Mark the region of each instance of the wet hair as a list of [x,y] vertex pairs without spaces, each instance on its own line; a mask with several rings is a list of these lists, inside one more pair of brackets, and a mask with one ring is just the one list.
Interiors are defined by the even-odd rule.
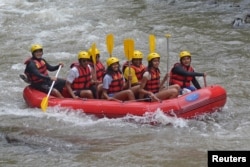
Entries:
[[[106,71],[106,74],[108,74],[112,76],[115,72],[113,71],[112,66],[111,64],[110,67],[109,65]],[[120,63],[118,67],[118,72],[122,74],[121,70],[120,69]]]
[[[153,70],[153,62],[152,61],[153,59],[148,62],[147,70],[150,71],[152,68]],[[157,72],[158,70],[160,72],[159,68],[157,68]]]

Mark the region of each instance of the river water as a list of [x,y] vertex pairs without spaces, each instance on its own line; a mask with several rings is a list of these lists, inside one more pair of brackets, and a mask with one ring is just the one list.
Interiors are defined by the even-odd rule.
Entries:
[[[249,112],[250,90],[249,72],[250,56],[250,33],[248,25],[241,28],[233,28],[230,23],[237,17],[244,17],[250,9],[250,2],[246,0],[221,0],[217,2],[213,0],[206,1],[196,0],[100,0],[76,0],[72,1],[60,0],[0,0],[0,78],[1,92],[0,103],[0,166],[102,166],[124,167],[155,166],[202,167],[207,166],[207,150],[250,150],[250,116]],[[221,112],[203,116],[193,120],[186,120],[164,116],[161,111],[157,111],[153,118],[128,116],[120,119],[98,119],[90,115],[86,115],[80,111],[75,111],[58,108],[48,108],[45,114],[41,110],[27,107],[22,97],[22,92],[26,84],[17,76],[24,71],[24,60],[30,56],[29,48],[32,43],[41,43],[44,47],[44,57],[52,64],[56,64],[61,61],[65,63],[65,67],[60,72],[60,77],[65,77],[71,63],[76,60],[78,51],[89,48],[94,41],[101,52],[101,60],[104,61],[109,55],[106,48],[105,38],[108,33],[113,33],[115,38],[115,46],[112,54],[124,62],[123,42],[124,38],[133,38],[137,49],[141,50],[146,58],[149,51],[148,42],[148,35],[153,33],[156,37],[156,51],[161,54],[161,70],[163,75],[167,70],[167,45],[165,34],[170,32],[170,66],[178,61],[178,53],[182,50],[189,50],[192,54],[192,63],[197,72],[207,72],[207,84],[218,84],[224,87],[227,91],[228,96],[226,105]],[[153,119],[159,121],[160,125],[152,125],[148,123]],[[203,79],[199,78],[201,85],[203,85]]]

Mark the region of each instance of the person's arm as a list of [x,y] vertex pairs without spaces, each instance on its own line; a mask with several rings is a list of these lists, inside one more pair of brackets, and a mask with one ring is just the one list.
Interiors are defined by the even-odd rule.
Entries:
[[103,90],[102,94],[105,99],[110,100],[110,96],[109,98],[108,93],[109,85],[110,85],[112,81],[112,77],[110,75],[106,74],[104,77],[103,82]]
[[193,77],[192,81],[193,85],[197,88],[195,89],[201,89],[201,87],[199,83],[195,77]]
[[54,71],[58,70],[58,69],[61,64],[63,68],[63,63],[59,63],[58,65],[54,66],[50,65],[45,59],[43,59],[46,64],[47,70],[50,71]]
[[204,73],[190,72],[189,72],[184,69],[183,68],[180,64],[179,66],[175,66],[172,71],[174,73],[184,76],[204,76]]
[[51,78],[50,77],[39,72],[39,71],[36,66],[36,65],[32,60],[27,66],[27,72],[32,74],[38,77],[39,78],[41,78],[45,80],[51,80]]

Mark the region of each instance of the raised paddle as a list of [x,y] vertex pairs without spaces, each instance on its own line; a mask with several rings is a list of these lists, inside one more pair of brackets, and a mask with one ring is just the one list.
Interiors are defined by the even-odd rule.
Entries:
[[[93,71],[94,75],[94,79],[96,88],[97,88],[97,82],[96,84],[97,79],[96,72],[96,62],[97,64],[96,59],[96,45],[97,44],[93,43],[91,49],[92,61],[93,59],[94,73]],[[96,97],[99,98],[98,95],[97,91],[96,93]]]
[[[51,92],[55,83],[55,81],[53,81],[49,91],[46,97],[43,98],[41,103],[40,106],[43,112],[45,112],[48,106],[48,100]],[[58,75],[60,70],[61,70],[62,65],[60,65],[55,77],[57,78]]]
[[113,34],[108,34],[106,37],[106,44],[108,52],[110,56],[111,57],[112,57],[112,53],[114,46],[114,38]]
[[[126,57],[128,61],[129,71],[129,77],[131,74],[131,66],[130,68],[131,64],[132,57],[134,50],[134,40],[132,39],[125,39],[124,42],[124,52]],[[129,79],[128,80],[129,84],[129,88],[131,88],[131,83]]]
[[167,82],[167,89],[169,86],[169,78],[170,80],[169,71],[169,63],[170,59],[169,50],[169,38],[172,36],[169,34],[164,35],[166,36],[167,40],[167,80],[166,78]]
[[149,52],[151,53],[155,52],[155,36],[151,34],[150,36],[149,34]]
[[204,87],[207,87],[206,76],[205,75],[203,76],[204,82]]

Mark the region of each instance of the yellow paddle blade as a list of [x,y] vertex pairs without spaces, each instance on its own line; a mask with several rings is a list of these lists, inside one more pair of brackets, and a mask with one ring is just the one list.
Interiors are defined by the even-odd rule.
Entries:
[[134,53],[134,40],[132,39],[125,39],[123,45],[124,43],[124,52],[127,59],[129,62],[131,60]]
[[134,40],[133,39],[129,39],[129,56],[128,56],[130,61],[131,59],[132,61],[132,57],[134,53]]
[[91,48],[91,52],[93,63],[96,64],[96,45],[94,42]]
[[126,39],[124,41],[124,52],[127,59],[128,61],[129,59],[129,41],[130,40]]
[[155,51],[155,36],[153,35],[149,35],[149,49],[150,53],[156,52]]
[[110,57],[112,57],[112,53],[114,46],[114,38],[113,34],[108,34],[106,37],[106,43],[108,52],[110,55]]
[[132,39],[125,39],[124,42],[124,52],[127,59],[129,62],[132,58],[132,57],[134,50],[134,40]]
[[46,112],[46,110],[48,106],[48,96],[47,96],[43,98],[40,106],[43,112]]

